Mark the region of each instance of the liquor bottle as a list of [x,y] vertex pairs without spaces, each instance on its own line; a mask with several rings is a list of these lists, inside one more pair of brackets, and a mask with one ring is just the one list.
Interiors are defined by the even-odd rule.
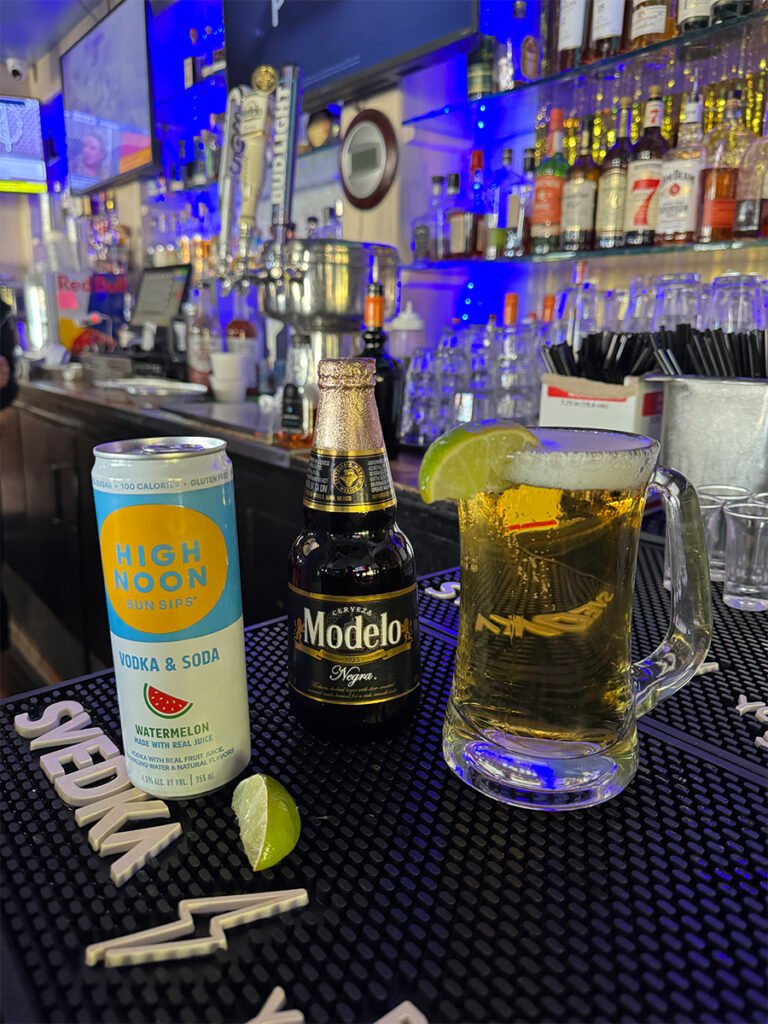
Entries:
[[713,5],[712,0],[678,0],[677,24],[679,32],[683,33],[706,27],[710,24],[711,9]]
[[507,230],[504,251],[505,257],[517,257],[527,254],[530,250],[530,221],[532,210],[535,181],[535,150],[527,147],[524,152],[523,173],[518,182],[511,186],[506,200],[507,212]]
[[318,396],[315,381],[315,361],[310,336],[296,333],[292,337],[286,359],[281,411],[281,426],[277,436],[278,443],[291,449],[306,448],[312,445]]
[[673,0],[632,0],[632,12],[629,21],[628,44],[627,49],[637,49],[670,39],[676,34],[676,27],[673,12]]
[[496,44],[496,40],[490,36],[481,35],[476,48],[467,57],[467,96],[470,101],[479,99],[494,92],[494,60]]
[[625,202],[625,246],[642,246],[653,245],[658,214],[658,191],[661,180],[663,158],[669,146],[661,131],[664,108],[660,86],[651,86],[645,106],[642,134],[632,149],[627,169],[627,192]]
[[460,174],[449,174],[446,193],[446,208],[445,221],[446,225],[445,256],[451,258],[459,258],[466,256],[466,240],[467,232],[466,228],[467,214],[466,206],[462,194]]
[[625,21],[625,14],[630,8],[624,0],[593,0],[589,38],[589,47],[586,61],[596,61],[613,56],[621,51],[622,40],[626,30]]
[[753,0],[715,0],[712,5],[711,20],[712,24],[716,24],[736,18],[749,13],[753,10]]
[[548,144],[548,155],[536,171],[531,222],[531,246],[534,254],[541,255],[560,250],[561,236],[562,194],[569,167],[562,153],[563,143],[563,110],[556,108],[551,111]]
[[362,356],[375,359],[375,399],[387,453],[390,459],[396,458],[399,451],[399,435],[404,393],[404,372],[401,362],[385,351],[387,336],[383,329],[384,321],[384,288],[379,282],[373,282],[368,286],[365,307]]
[[309,730],[327,738],[355,742],[373,738],[402,724],[415,710],[419,701],[420,680],[416,572],[412,546],[396,524],[396,498],[374,398],[375,365],[373,359],[326,359],[319,363],[320,396],[316,432],[308,469],[304,498],[304,528],[291,547],[289,589],[289,693],[295,715]]
[[211,364],[210,353],[223,351],[222,337],[217,314],[214,307],[214,302],[210,284],[205,281],[200,289],[196,315],[190,326],[187,342],[187,375],[189,382],[210,386]]
[[588,36],[587,0],[561,0],[559,7],[559,17],[556,36],[557,40],[557,68],[560,73],[578,66],[584,61]]
[[233,296],[233,317],[225,327],[226,347],[227,352],[238,353],[246,356],[246,384],[248,392],[252,394],[256,392],[257,384],[257,370],[259,359],[258,343],[259,339],[256,328],[251,319],[247,293],[237,288]]
[[465,251],[468,256],[484,256],[487,244],[487,215],[488,211],[487,192],[484,179],[484,159],[482,150],[472,150],[470,173],[469,213],[466,224],[468,234],[466,240]]
[[703,149],[702,203],[700,225],[700,242],[718,242],[732,239],[736,209],[737,184],[743,157],[754,137],[743,125],[741,113],[741,95],[739,90],[728,90],[726,100],[722,123],[710,131],[704,138]]
[[592,250],[594,244],[594,226],[597,189],[600,172],[591,155],[591,138],[589,126],[583,125],[581,132],[579,154],[574,165],[570,168],[563,192],[562,235],[562,248],[566,251]]
[[414,220],[412,230],[412,248],[415,260],[426,260],[432,258],[441,258],[438,253],[442,246],[443,231],[439,229],[438,212],[442,207],[444,196],[444,176],[433,176],[431,180],[431,200],[428,212]]
[[323,208],[322,215],[322,224],[317,233],[317,237],[327,240],[339,240],[343,237],[342,232],[343,230],[341,220],[333,206]]
[[761,138],[756,139],[745,153],[739,172],[736,197],[737,201],[734,224],[734,236],[739,237],[768,237],[768,125],[766,125],[766,134]]
[[631,99],[623,96],[619,102],[619,110],[616,141],[606,154],[601,166],[598,187],[595,223],[595,248],[600,249],[610,249],[619,248],[624,245],[624,210],[626,194],[627,168],[632,149],[630,141]]
[[676,146],[668,151],[663,160],[655,241],[657,245],[689,244],[697,241],[702,169],[702,139],[701,121],[703,108],[701,95],[696,91],[684,105]]
[[512,20],[507,37],[500,40],[496,47],[495,56],[495,87],[497,91],[502,92],[536,81],[541,75],[542,53],[541,30],[541,4],[535,0],[514,0],[512,11]]
[[493,260],[503,255],[506,241],[507,229],[507,197],[510,190],[519,179],[512,169],[513,152],[510,147],[503,150],[501,168],[493,174],[487,189],[487,203],[486,236],[487,240],[485,254],[486,259]]

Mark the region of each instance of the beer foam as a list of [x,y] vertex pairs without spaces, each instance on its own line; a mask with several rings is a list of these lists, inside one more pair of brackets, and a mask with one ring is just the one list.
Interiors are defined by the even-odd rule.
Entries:
[[511,483],[548,488],[559,488],[567,490],[616,490],[639,491],[644,490],[656,462],[659,444],[648,437],[614,432],[542,427],[531,430],[540,442],[541,447],[524,449],[509,455],[503,473],[504,479]]

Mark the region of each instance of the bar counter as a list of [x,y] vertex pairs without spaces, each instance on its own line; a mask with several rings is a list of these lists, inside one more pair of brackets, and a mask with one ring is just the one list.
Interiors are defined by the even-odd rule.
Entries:
[[[357,747],[315,740],[298,725],[286,699],[287,625],[283,618],[246,630],[253,770],[276,776],[294,796],[303,820],[297,848],[276,867],[254,874],[246,862],[230,806],[232,785],[198,799],[172,802],[170,819],[181,827],[180,837],[119,886],[109,878],[113,855],[98,854],[40,766],[56,740],[34,750],[13,726],[20,713],[35,721],[54,701],[75,700],[122,750],[113,673],[109,671],[0,702],[4,763],[0,769],[4,910],[1,929],[6,1024],[54,1022],[282,1022],[294,1024],[301,1018],[258,1016],[273,989],[284,988],[288,1007],[310,1023],[369,1024],[408,999],[430,1022],[502,1022],[759,1024],[766,1016],[765,847],[768,668],[764,616],[735,612],[723,605],[720,584],[713,587],[714,635],[709,658],[718,669],[697,678],[639,721],[640,769],[628,789],[600,807],[557,814],[515,809],[482,797],[447,770],[441,754],[441,728],[456,644],[455,569],[419,582],[423,692],[420,709],[396,736]],[[174,922],[182,900],[290,891],[306,890],[308,902],[270,918],[227,928],[226,946],[205,957],[119,967],[85,963],[85,947]],[[667,614],[662,545],[645,538],[640,545],[633,624],[633,657],[647,655],[664,634]]]
[[[209,402],[150,409],[121,403],[101,389],[47,382],[21,383],[18,398],[2,416],[2,502],[5,536],[6,590],[14,620],[32,639],[57,678],[69,678],[106,666],[111,662],[96,521],[90,477],[95,444],[141,436],[204,435],[226,439],[234,471],[245,622],[257,622],[284,613],[289,547],[303,524],[302,498],[308,455],[258,441],[254,435],[255,405],[228,406]],[[423,505],[415,485],[420,460],[407,452],[392,463],[398,501],[398,523],[414,545],[419,572],[437,571],[458,562],[458,532],[454,507]]]

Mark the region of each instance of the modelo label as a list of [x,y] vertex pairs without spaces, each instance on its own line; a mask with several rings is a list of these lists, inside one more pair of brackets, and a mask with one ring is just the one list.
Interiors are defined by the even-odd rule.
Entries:
[[292,686],[305,696],[318,702],[351,705],[378,703],[401,697],[419,686],[418,627],[416,583],[401,590],[368,598],[344,597],[313,594],[290,585],[291,670]]
[[389,463],[384,449],[366,452],[350,452],[338,453],[320,449],[312,449],[305,485],[304,505],[311,509],[331,511],[368,512],[395,506],[396,501]]
[[155,795],[174,797],[192,796],[224,784],[243,769],[251,757],[237,538],[231,468],[188,482],[174,480],[171,473],[155,479],[117,480],[109,476],[109,465],[97,462],[93,479],[124,747],[129,777],[137,787]]

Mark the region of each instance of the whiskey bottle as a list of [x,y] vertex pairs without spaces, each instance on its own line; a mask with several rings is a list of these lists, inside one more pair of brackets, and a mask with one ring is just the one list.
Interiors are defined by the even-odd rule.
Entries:
[[664,138],[661,129],[664,108],[660,86],[651,86],[645,107],[642,134],[632,149],[627,169],[627,192],[625,202],[625,246],[647,246],[653,244],[658,213],[658,191],[661,179],[663,157],[669,146]]
[[737,186],[734,232],[735,237],[768,237],[768,125],[765,135],[752,142],[745,154],[740,168]]
[[375,359],[375,399],[388,456],[391,460],[397,457],[399,450],[399,434],[404,392],[404,372],[401,362],[386,351],[387,335],[384,331],[384,290],[380,283],[374,282],[368,285],[365,307],[362,357]]
[[697,241],[702,169],[702,137],[701,122],[703,109],[701,95],[695,92],[684,105],[676,147],[668,151],[663,160],[655,241],[656,245],[690,244]]
[[556,108],[551,111],[548,144],[548,154],[537,170],[535,179],[531,223],[531,245],[534,254],[541,255],[560,250],[561,239],[562,194],[569,167],[563,153],[563,110]]
[[277,435],[278,444],[293,449],[310,447],[312,443],[317,405],[317,386],[315,382],[315,363],[310,336],[296,334],[292,337],[286,360],[286,372],[282,398],[281,417],[281,428]]
[[710,22],[712,0],[678,0],[677,22],[679,31],[683,33],[706,27]]
[[676,34],[676,27],[672,9],[674,0],[632,0],[632,11],[629,23],[628,44],[627,49],[636,49],[655,44],[671,38]]
[[624,0],[593,0],[590,30],[590,43],[587,56],[587,61],[596,61],[610,57],[620,52],[622,41],[625,31],[625,13],[629,8]]
[[563,191],[562,236],[562,248],[566,251],[592,250],[594,243],[594,226],[597,189],[600,172],[591,155],[591,140],[589,126],[583,125],[581,132],[579,154],[574,164],[570,169]]
[[702,201],[699,237],[701,242],[719,242],[732,240],[736,210],[737,186],[742,160],[754,136],[743,126],[741,112],[741,94],[739,90],[728,90],[722,122],[704,137],[703,152]]
[[588,26],[587,9],[587,0],[562,0],[559,4],[559,17],[556,36],[557,40],[557,68],[561,72],[574,68],[583,63],[586,52]]
[[611,249],[623,247],[625,241],[624,226],[624,212],[627,178],[627,169],[632,149],[630,138],[631,111],[632,101],[627,97],[622,97],[619,102],[619,111],[616,142],[606,154],[601,166],[598,187],[595,223],[595,247],[599,249]]

